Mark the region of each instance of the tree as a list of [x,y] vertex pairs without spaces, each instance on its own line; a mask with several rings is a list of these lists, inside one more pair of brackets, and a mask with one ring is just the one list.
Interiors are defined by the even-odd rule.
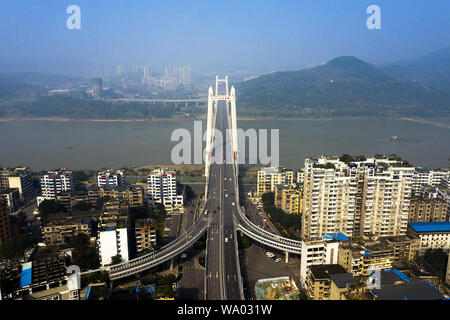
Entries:
[[73,209],[79,211],[89,211],[92,207],[89,203],[85,202],[79,202],[74,205]]
[[65,209],[63,205],[58,201],[54,200],[44,200],[39,204],[38,208],[41,219],[44,224],[45,224],[49,214],[65,211]]
[[72,259],[72,263],[79,266],[80,268],[85,270],[88,269],[94,269],[98,268],[99,264],[99,259],[98,254],[95,248],[90,245],[90,240],[88,236],[82,233],[76,235],[72,238],[65,238],[65,241],[74,248],[74,251]]
[[102,209],[104,204],[109,201],[109,197],[101,197],[96,200],[95,209],[100,210],[98,209]]
[[90,180],[89,179],[90,177],[82,170],[77,170],[79,171],[75,171],[74,175],[77,180],[81,182],[82,181]]
[[448,259],[448,255],[443,249],[439,248],[439,249],[427,249],[423,257],[433,268],[442,279],[444,279],[445,278],[446,270]]
[[112,257],[111,258],[111,264],[113,265],[118,264],[122,262],[122,258],[120,254],[118,254]]
[[7,240],[0,245],[0,257],[8,259],[12,259],[22,257],[24,253],[25,249],[37,243],[37,239],[31,235],[25,234],[21,234]]
[[146,219],[150,217],[149,210],[149,208],[144,206],[139,206],[137,207],[130,207],[129,210],[130,214],[134,215],[135,219]]
[[353,161],[355,161],[355,158],[352,156],[348,154],[344,154],[340,157],[340,161],[347,163],[347,164]]
[[87,247],[75,249],[73,254],[72,263],[79,266],[82,270],[86,270],[95,269],[99,267],[99,258],[96,249],[90,246],[87,246]]
[[189,200],[191,200],[195,198],[196,196],[196,194],[191,187],[192,186],[186,185],[185,188],[186,199]]
[[264,206],[274,205],[274,192],[266,192],[268,193],[264,193],[261,198]]

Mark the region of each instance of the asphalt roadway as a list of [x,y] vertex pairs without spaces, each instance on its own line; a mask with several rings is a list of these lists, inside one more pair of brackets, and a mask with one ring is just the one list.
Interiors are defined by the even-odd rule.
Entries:
[[[231,152],[231,142],[230,137],[224,137],[225,149],[222,158],[211,164],[210,168],[208,197],[207,208],[210,218],[210,226],[208,231],[207,246],[206,267],[207,292],[206,296],[207,300],[241,300],[238,275],[239,263],[235,238],[235,229],[233,220],[233,216],[237,214],[235,199],[233,164],[226,164],[223,161],[227,152]],[[218,102],[218,107],[215,128],[219,130],[224,134],[228,128],[228,121],[225,103]],[[213,152],[213,157],[220,157],[220,153]]]

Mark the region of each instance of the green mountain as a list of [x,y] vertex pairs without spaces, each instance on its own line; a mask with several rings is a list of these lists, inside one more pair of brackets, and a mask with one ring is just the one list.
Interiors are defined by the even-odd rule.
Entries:
[[433,87],[450,92],[450,46],[449,46],[416,59],[398,62],[380,67],[380,70],[389,75],[400,80],[411,81],[415,81],[425,85]]
[[426,87],[416,83],[397,80],[383,73],[371,64],[351,56],[342,56],[334,59],[323,65],[298,71],[277,72],[261,76],[238,84],[237,89],[240,109],[244,109],[249,114],[256,114],[284,117],[300,116],[298,117],[313,116],[321,117],[344,116],[436,116],[450,113],[450,94]]

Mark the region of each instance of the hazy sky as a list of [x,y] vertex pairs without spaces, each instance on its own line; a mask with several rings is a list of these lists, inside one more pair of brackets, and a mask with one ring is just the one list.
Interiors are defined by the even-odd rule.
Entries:
[[[165,0],[156,1],[148,0],[22,0],[8,1],[2,0],[0,10],[0,61],[3,69],[20,65],[24,68],[44,67],[59,63],[106,65],[141,63],[151,65],[156,71],[161,70],[164,64],[190,64],[197,70],[234,69],[276,70],[299,69],[309,65],[315,65],[340,55],[353,55],[372,63],[377,64],[416,57],[446,46],[450,45],[450,0],[391,0],[387,1],[343,0],[238,0],[179,1]],[[66,8],[73,3],[81,7],[81,30],[67,30],[66,25]],[[369,30],[366,26],[366,8],[372,4],[380,5],[382,30]]]

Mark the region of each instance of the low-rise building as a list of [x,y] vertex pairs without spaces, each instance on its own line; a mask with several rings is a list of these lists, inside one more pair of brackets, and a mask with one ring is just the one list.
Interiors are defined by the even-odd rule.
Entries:
[[277,208],[282,209],[285,213],[290,214],[300,214],[302,205],[302,193],[301,189],[292,187],[288,185],[280,185],[275,187],[274,198],[275,196],[274,202]]
[[[436,288],[431,284],[411,274],[409,275],[396,269],[384,270],[380,272],[378,281],[379,285],[372,288],[371,292],[376,300],[441,300],[444,298],[437,288]],[[378,276],[373,275],[374,279]]]
[[138,252],[140,252],[144,250],[148,250],[153,248],[153,247],[156,243],[156,229],[148,224],[145,224],[141,225],[136,225],[135,229],[136,243],[136,247]]
[[56,196],[56,199],[64,206],[67,211],[75,210],[77,205],[84,204],[94,207],[97,205],[97,200],[101,198],[108,198],[115,203],[116,201],[126,207],[136,207],[145,205],[145,193],[143,188],[138,186],[119,186],[117,187],[90,187],[87,191],[71,192],[62,192]]
[[20,275],[20,282],[19,287],[14,293],[14,298],[18,300],[79,300],[79,288],[73,288],[71,283],[66,280],[68,280],[67,269],[67,265],[63,255],[59,255],[54,257],[44,259],[37,261],[29,262],[22,264]]
[[313,265],[332,264],[338,264],[339,241],[333,239],[333,240],[303,241],[302,242],[302,247],[300,267],[300,281],[304,284],[306,280],[308,267]]
[[362,245],[355,243],[348,242],[340,244],[339,251],[338,263],[348,272],[356,276],[364,276],[369,275],[376,270],[380,270],[391,269],[394,261],[394,251],[392,247],[381,243],[374,243],[370,245]]
[[409,234],[418,236],[420,240],[420,250],[433,249],[441,248],[442,249],[450,249],[450,222],[428,222],[426,223],[410,223],[408,226],[408,232]]
[[289,185],[293,185],[295,181],[294,180],[294,171],[281,169],[274,167],[261,168],[258,172],[257,179],[257,191],[256,195],[260,197],[263,194],[267,192],[274,192],[277,185],[285,184]]
[[309,266],[307,271],[306,288],[309,299],[316,300],[346,300],[350,298],[355,299],[356,297],[363,296],[368,290],[365,285],[360,285],[359,281],[350,273],[347,273],[343,267],[337,264],[326,264],[322,265],[315,265]]
[[65,238],[72,238],[79,234],[91,235],[91,229],[93,220],[89,217],[81,217],[77,218],[70,218],[62,220],[51,221],[46,224],[43,228],[42,234],[43,240],[46,244],[61,244],[65,243]]
[[400,264],[413,261],[417,253],[420,249],[420,240],[417,236],[413,235],[406,235],[402,236],[389,237],[382,240],[392,247],[394,256],[393,263],[396,264]]
[[110,198],[114,199],[125,200],[130,207],[136,207],[144,205],[144,189],[138,186],[127,187],[123,187],[119,186],[120,187],[108,187],[100,188],[99,192],[100,198]]

